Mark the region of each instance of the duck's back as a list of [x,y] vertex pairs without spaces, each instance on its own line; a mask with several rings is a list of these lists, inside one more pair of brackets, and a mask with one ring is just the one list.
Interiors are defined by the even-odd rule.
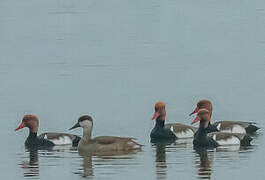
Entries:
[[218,129],[222,132],[239,133],[254,133],[260,128],[256,126],[255,123],[251,122],[235,121],[218,121],[213,124],[213,125],[217,127],[217,129]]
[[95,153],[105,152],[114,151],[128,151],[132,150],[141,149],[141,145],[134,141],[136,139],[132,138],[130,138],[111,136],[99,136],[101,137],[97,137],[88,141],[86,141],[83,139],[81,139],[79,144],[78,146],[78,150],[83,151],[85,151]]

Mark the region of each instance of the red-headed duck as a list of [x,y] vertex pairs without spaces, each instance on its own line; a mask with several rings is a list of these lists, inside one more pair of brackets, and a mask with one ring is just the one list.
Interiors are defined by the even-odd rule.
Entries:
[[19,130],[25,127],[29,128],[29,135],[25,142],[25,146],[29,148],[41,148],[50,147],[56,145],[66,145],[71,144],[76,147],[80,139],[80,137],[75,135],[63,133],[58,133],[52,132],[44,133],[38,136],[37,135],[39,124],[39,120],[37,116],[35,115],[29,114],[24,116],[21,123],[18,128],[15,129],[15,131]]

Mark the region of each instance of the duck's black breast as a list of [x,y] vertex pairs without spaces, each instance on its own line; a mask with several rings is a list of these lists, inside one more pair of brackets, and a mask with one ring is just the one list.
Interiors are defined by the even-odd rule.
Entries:
[[200,127],[194,135],[193,143],[194,147],[198,148],[201,147],[210,148],[214,148],[220,145],[212,138],[208,136],[207,135],[208,132],[207,131],[205,128]]
[[31,131],[28,137],[25,142],[25,146],[28,148],[47,148],[51,147],[55,145],[54,143],[46,139],[38,137],[37,134],[38,133],[33,133]]
[[81,139],[81,137],[77,136],[76,135],[72,142],[72,145],[73,147],[77,147],[79,143],[79,142]]
[[173,140],[177,139],[175,135],[170,129],[166,129],[164,126],[164,121],[163,121],[159,119],[156,120],[156,124],[155,126],[152,130],[150,136],[151,137],[151,141],[162,140]]
[[216,132],[218,132],[218,130],[216,126],[211,124],[212,123],[209,123],[207,128],[205,129],[207,133]]

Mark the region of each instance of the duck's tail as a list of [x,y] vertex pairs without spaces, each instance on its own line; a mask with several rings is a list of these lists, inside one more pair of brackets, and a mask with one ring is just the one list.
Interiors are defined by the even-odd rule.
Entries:
[[250,146],[251,144],[250,143],[253,139],[253,138],[246,134],[242,140],[241,141],[241,145],[244,146]]
[[249,126],[244,129],[246,129],[246,133],[250,133],[248,134],[254,133],[259,129],[261,129],[255,125],[251,124]]

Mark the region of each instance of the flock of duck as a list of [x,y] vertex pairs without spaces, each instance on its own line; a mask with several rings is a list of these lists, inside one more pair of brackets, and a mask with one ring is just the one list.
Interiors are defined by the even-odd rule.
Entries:
[[[211,124],[212,104],[209,100],[202,100],[197,103],[196,109],[189,115],[197,114],[192,124],[199,122],[199,128],[193,126],[176,123],[165,124],[166,114],[165,102],[157,102],[155,105],[155,112],[152,119],[156,121],[155,126],[150,133],[151,142],[173,142],[178,139],[187,138],[193,138],[193,144],[194,148],[214,148],[220,146],[234,145],[249,146],[252,139],[251,135],[255,133],[259,128],[253,122],[231,121],[219,121]],[[124,152],[137,151],[141,150],[142,146],[141,144],[137,143],[135,138],[110,136],[103,136],[92,138],[93,118],[88,115],[84,115],[79,118],[77,122],[70,130],[80,127],[83,129],[83,136],[81,137],[71,134],[50,132],[44,133],[38,136],[37,134],[39,125],[39,121],[37,116],[29,114],[24,116],[20,125],[14,130],[16,131],[25,127],[29,128],[29,135],[26,140],[25,143],[26,148],[32,148],[43,149],[52,147],[56,145],[65,145],[70,144],[74,147],[77,147],[79,153],[89,153],[93,154],[113,152]]]

